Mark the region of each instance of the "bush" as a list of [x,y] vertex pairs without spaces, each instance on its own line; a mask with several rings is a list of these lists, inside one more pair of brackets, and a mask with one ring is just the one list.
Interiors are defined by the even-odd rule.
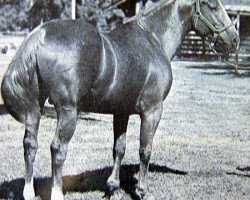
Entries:
[[26,27],[27,25],[27,16],[26,12],[28,11],[28,7],[26,1],[21,1],[7,0],[3,1],[4,0],[0,1],[0,31],[7,31],[5,30],[14,31],[18,31]]
[[108,31],[113,29],[122,23],[125,16],[124,12],[122,10],[115,7],[112,7],[113,4],[117,2],[118,1],[106,0],[101,0],[97,1],[89,0],[85,0],[83,4],[77,6],[77,13],[78,17],[84,19],[89,22],[98,27],[102,30],[104,31]]
[[[71,0],[36,0],[31,8],[30,5],[30,0],[0,0],[0,31],[17,31],[22,30],[28,28],[31,30],[37,26],[42,22],[57,18],[71,18]],[[122,23],[125,16],[122,10],[111,6],[119,0],[77,0],[77,5],[76,12],[77,18],[81,18],[89,22],[98,27],[102,30],[107,31],[113,29],[117,26]]]

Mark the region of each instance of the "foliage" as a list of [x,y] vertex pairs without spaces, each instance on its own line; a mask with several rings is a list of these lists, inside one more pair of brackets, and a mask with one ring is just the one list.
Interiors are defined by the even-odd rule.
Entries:
[[83,4],[82,5],[78,5],[77,9],[78,17],[86,20],[94,25],[98,26],[98,27],[104,31],[109,31],[107,30],[113,29],[117,26],[122,23],[124,18],[125,18],[125,15],[122,10],[113,6],[117,1],[111,0],[99,0],[95,1],[91,0],[85,0]]
[[[71,17],[71,0],[34,0],[34,4],[31,6],[30,0],[0,0],[0,31],[17,31],[29,28],[30,30],[34,28],[41,23],[52,19],[59,18],[65,19]],[[77,5],[76,12],[77,18],[81,18],[99,27],[103,30],[106,31],[114,28],[122,22],[125,16],[122,10],[117,8],[118,7],[113,6],[118,0],[77,0]]]
[[1,0],[0,3],[0,31],[7,31],[5,30],[14,31],[18,31],[26,27],[27,27],[27,17],[26,13],[28,10],[28,4],[24,1],[7,0],[5,1]]

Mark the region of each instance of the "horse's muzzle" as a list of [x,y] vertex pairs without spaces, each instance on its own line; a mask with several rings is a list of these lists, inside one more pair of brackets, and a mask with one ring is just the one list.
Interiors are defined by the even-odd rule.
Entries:
[[231,47],[232,51],[235,51],[238,47],[240,42],[240,38],[239,38],[238,34],[233,38],[231,44],[232,42]]
[[233,52],[238,48],[240,40],[239,36],[235,28],[236,27],[232,27],[220,35],[221,37],[222,43],[224,44],[225,48],[229,53],[232,52]]

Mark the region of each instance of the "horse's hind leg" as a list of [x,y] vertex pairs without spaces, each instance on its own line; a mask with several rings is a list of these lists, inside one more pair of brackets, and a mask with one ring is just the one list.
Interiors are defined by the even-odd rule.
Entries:
[[58,122],[57,125],[56,133],[51,145],[52,165],[52,187],[51,200],[62,200],[63,198],[62,183],[62,169],[64,162],[66,158],[68,144],[73,135],[74,132],[76,127],[77,117],[77,111],[75,107],[69,106],[64,106],[58,109],[57,107]]
[[24,150],[25,168],[26,173],[25,178],[25,184],[23,192],[24,199],[26,200],[30,200],[34,198],[35,198],[35,194],[33,184],[33,165],[38,146],[37,137],[40,119],[41,115],[40,112],[34,111],[32,113],[28,113],[26,118],[26,122],[25,135],[23,141]]
[[151,195],[148,189],[148,173],[149,163],[151,155],[153,140],[154,135],[159,123],[161,117],[162,111],[162,102],[159,102],[159,103],[146,110],[145,112],[141,114],[141,118],[140,147],[140,162],[139,181],[138,186],[136,192],[140,199],[154,199],[153,195]]
[[114,129],[114,141],[113,152],[114,166],[112,172],[112,173],[108,179],[107,183],[108,189],[112,192],[116,190],[120,187],[120,179],[119,177],[120,173],[120,169],[121,163],[125,153],[126,145],[126,133],[129,116],[126,116],[114,115],[114,119],[113,123]]

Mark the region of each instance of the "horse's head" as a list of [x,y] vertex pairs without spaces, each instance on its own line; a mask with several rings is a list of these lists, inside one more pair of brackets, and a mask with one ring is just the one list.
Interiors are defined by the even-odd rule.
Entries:
[[207,36],[213,40],[213,44],[218,42],[223,45],[228,52],[230,52],[236,49],[238,45],[239,41],[239,37],[235,28],[234,24],[230,19],[223,6],[220,0],[195,0],[194,9],[195,9],[193,17],[193,27],[196,31],[197,32],[203,36]]

